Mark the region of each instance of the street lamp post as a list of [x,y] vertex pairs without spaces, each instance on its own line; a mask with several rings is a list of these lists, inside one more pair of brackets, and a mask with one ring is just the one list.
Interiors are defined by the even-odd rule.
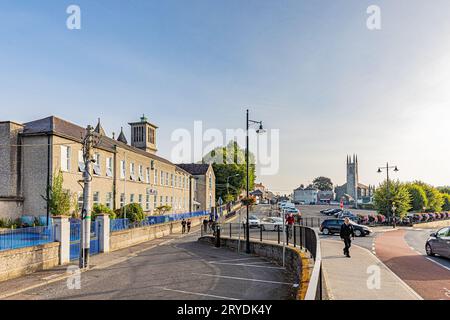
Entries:
[[246,196],[247,200],[246,209],[246,224],[245,226],[247,238],[246,236],[246,254],[250,254],[250,242],[249,235],[250,237],[249,231],[250,233],[249,226],[249,205],[248,201],[249,197],[249,130],[250,124],[259,124],[259,129],[257,129],[257,133],[263,133],[264,131],[262,123],[262,121],[258,121],[252,120],[249,119],[249,111],[247,108],[246,113],[246,150],[245,154],[246,160]]
[[[386,170],[387,184],[386,182],[387,194],[387,203],[388,201],[387,208],[387,212],[389,216],[390,214],[391,207],[390,200],[390,195],[389,176],[389,169],[393,169],[394,172],[398,172],[399,171],[397,167],[398,166],[389,166],[389,165],[387,162],[385,167],[379,167],[377,172],[382,174],[382,170]],[[396,228],[395,213],[394,205],[392,208],[393,228]]]

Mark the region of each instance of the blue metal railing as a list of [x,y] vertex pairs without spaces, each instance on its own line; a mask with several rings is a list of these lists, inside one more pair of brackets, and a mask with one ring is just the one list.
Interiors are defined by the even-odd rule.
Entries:
[[206,215],[209,215],[208,211],[196,211],[198,212],[193,212],[178,214],[171,214],[159,216],[149,216],[142,221],[138,222],[130,222],[129,219],[114,219],[110,220],[110,230],[111,232],[124,230],[132,228],[141,227],[151,225],[159,224],[176,221],[180,221],[183,219],[188,219]]
[[123,230],[128,229],[129,220],[127,219],[114,219],[110,220],[110,230],[111,232]]
[[0,231],[0,251],[4,250],[8,250],[26,247],[39,245],[55,241],[55,237],[54,230],[53,226],[40,226],[38,227],[34,227],[15,229]]

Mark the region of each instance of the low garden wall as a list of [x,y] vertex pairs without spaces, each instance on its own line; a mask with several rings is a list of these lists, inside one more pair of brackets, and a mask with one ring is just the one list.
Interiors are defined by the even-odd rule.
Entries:
[[[137,244],[176,233],[181,233],[182,228],[181,225],[181,221],[175,221],[166,223],[147,226],[111,232],[110,235],[110,250],[113,251],[117,250]],[[205,218],[209,219],[209,215],[207,216],[203,216],[190,219],[192,223],[191,227],[197,226],[201,224]]]
[[58,265],[59,264],[60,244],[59,242],[52,242],[46,244],[4,251],[0,251],[0,281],[4,281],[37,271],[42,270],[49,269]]

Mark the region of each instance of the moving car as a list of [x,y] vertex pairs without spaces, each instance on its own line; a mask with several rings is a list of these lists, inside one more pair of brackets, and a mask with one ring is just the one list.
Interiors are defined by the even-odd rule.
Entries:
[[427,255],[431,256],[438,255],[443,257],[450,258],[450,227],[446,227],[441,229],[436,232],[432,233],[426,243],[425,247]]
[[[320,227],[320,231],[325,235],[330,235],[335,233],[339,234],[340,232],[341,227],[345,220],[341,219],[327,219],[322,222]],[[357,237],[361,237],[369,235],[373,232],[370,228],[366,226],[360,225],[352,221],[349,222],[353,225],[355,236]]]
[[330,209],[325,209],[320,211],[320,213],[324,214],[328,216],[334,215],[341,212],[343,210],[339,208],[328,208]]
[[260,222],[260,226],[263,231],[275,231],[282,230],[283,228],[283,222],[282,218],[276,217],[264,217]]
[[[260,219],[255,216],[256,215],[251,215],[249,218],[249,228],[250,228],[254,227],[259,228],[260,224]],[[245,228],[246,219],[244,219],[244,221],[243,223]]]

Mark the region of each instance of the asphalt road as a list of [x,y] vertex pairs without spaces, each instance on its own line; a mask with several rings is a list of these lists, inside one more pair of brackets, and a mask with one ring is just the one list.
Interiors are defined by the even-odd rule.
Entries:
[[197,242],[199,232],[177,239],[169,244],[162,245],[140,253],[130,259],[115,265],[101,269],[94,269],[81,274],[81,289],[68,289],[66,281],[61,281],[10,297],[10,299],[128,299],[182,299],[186,300],[209,299],[250,299],[269,299],[278,300],[293,299],[295,295],[294,283],[286,271],[268,260],[256,256],[242,255],[224,248],[217,249],[210,245]]

